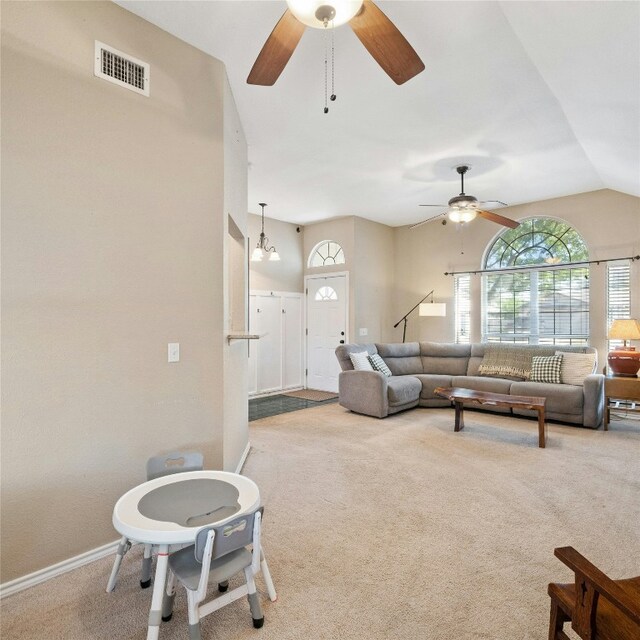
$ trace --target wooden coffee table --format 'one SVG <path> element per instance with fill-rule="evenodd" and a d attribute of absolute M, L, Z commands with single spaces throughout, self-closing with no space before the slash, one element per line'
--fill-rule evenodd
<path fill-rule="evenodd" d="M 471 403 L 506 408 L 515 408 L 533 410 L 537 411 L 538 417 L 539 447 L 544 449 L 546 438 L 545 405 L 546 399 L 542 397 L 534 397 L 511 395 L 472 390 L 463 388 L 448 388 L 438 387 L 433 391 L 437 395 L 446 398 L 454 403 L 455 411 L 455 424 L 454 431 L 458 432 L 464 428 L 463 403 Z"/>

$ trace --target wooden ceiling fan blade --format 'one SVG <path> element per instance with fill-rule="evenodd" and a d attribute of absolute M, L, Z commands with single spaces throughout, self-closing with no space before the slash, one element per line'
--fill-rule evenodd
<path fill-rule="evenodd" d="M 386 15 L 370 0 L 364 0 L 361 10 L 349 23 L 355 34 L 372 56 L 397 85 L 401 85 L 425 69 L 424 64 L 410 44 Z"/>
<path fill-rule="evenodd" d="M 408 226 L 409 230 L 415 229 L 416 228 L 436 219 L 441 218 L 446 215 L 446 212 L 437 215 L 429 218 L 415 224 Z"/>
<path fill-rule="evenodd" d="M 247 84 L 270 86 L 274 84 L 284 69 L 301 38 L 305 30 L 305 26 L 287 9 L 267 39 L 254 64 L 247 79 Z"/>
<path fill-rule="evenodd" d="M 504 216 L 502 216 L 494 212 L 483 210 L 477 209 L 476 211 L 478 215 L 486 219 L 504 226 L 512 228 L 517 228 L 520 224 L 520 223 Z"/>

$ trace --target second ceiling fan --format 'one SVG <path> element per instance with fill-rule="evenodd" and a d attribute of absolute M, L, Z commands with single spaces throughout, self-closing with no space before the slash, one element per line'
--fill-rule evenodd
<path fill-rule="evenodd" d="M 287 64 L 307 26 L 318 28 L 336 27 L 348 22 L 356 35 L 372 56 L 395 83 L 401 85 L 425 69 L 424 64 L 415 51 L 393 23 L 389 19 L 371 0 L 287 0 L 288 8 L 278 22 L 262 48 L 247 78 L 247 84 L 269 86 L 274 84 Z"/>
<path fill-rule="evenodd" d="M 424 204 L 419 206 L 434 207 L 448 207 L 447 211 L 426 219 L 422 221 L 410 226 L 409 229 L 415 228 L 429 222 L 448 216 L 451 221 L 459 223 L 467 223 L 479 216 L 488 220 L 507 227 L 514 228 L 518 227 L 520 223 L 511 219 L 491 211 L 486 210 L 480 207 L 490 202 L 507 206 L 506 203 L 496 200 L 492 200 L 481 202 L 475 197 L 464 193 L 464 177 L 466 173 L 470 168 L 468 165 L 461 165 L 456 167 L 456 171 L 460 175 L 461 183 L 461 191 L 459 195 L 453 197 L 448 201 L 448 205 Z"/>

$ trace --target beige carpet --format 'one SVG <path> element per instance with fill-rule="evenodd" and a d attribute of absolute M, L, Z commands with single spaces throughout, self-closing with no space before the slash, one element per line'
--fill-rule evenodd
<path fill-rule="evenodd" d="M 303 399 L 311 401 L 322 401 L 337 398 L 338 394 L 329 392 L 311 389 L 304 389 L 302 390 L 288 392 L 281 394 L 286 396 Z"/>
<path fill-rule="evenodd" d="M 544 640 L 547 636 L 548 612 L 547 582 L 571 577 L 553 554 L 553 547 L 572 544 L 613 577 L 640 573 L 640 423 L 614 422 L 609 433 L 550 424 L 547 449 L 537 448 L 536 422 L 472 411 L 465 412 L 466 430 L 457 434 L 452 431 L 453 410 L 416 409 L 381 421 L 351 414 L 334 404 L 255 421 L 251 425 L 252 450 L 244 471 L 260 485 L 265 507 L 264 543 L 280 599 L 275 604 L 264 599 L 265 628 L 253 630 L 246 602 L 241 600 L 208 617 L 203 626 L 205 640 L 412 639 Z M 2 640 L 75 639 L 144 639 L 150 592 L 138 588 L 139 556 L 128 555 L 123 564 L 119 585 L 113 595 L 103 592 L 112 562 L 108 558 L 2 601 Z M 173 621 L 162 626 L 161 639 L 187 639 L 185 599 L 180 593 Z"/>

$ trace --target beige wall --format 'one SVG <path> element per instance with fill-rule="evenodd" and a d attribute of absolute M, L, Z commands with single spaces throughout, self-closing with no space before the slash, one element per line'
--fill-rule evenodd
<path fill-rule="evenodd" d="M 224 214 L 221 219 L 225 226 L 224 280 L 225 306 L 223 337 L 238 330 L 245 331 L 248 326 L 248 269 L 246 261 L 246 252 L 248 228 L 247 199 L 247 168 L 248 164 L 246 139 L 228 80 L 225 74 L 224 81 L 223 113 L 224 149 Z M 247 399 L 248 377 L 248 350 L 246 341 L 236 341 L 229 343 L 224 341 L 223 397 L 220 404 L 223 415 L 223 468 L 227 471 L 235 471 L 248 443 L 248 403 Z"/>
<path fill-rule="evenodd" d="M 349 330 L 348 341 L 361 343 L 391 340 L 392 336 L 392 303 L 394 275 L 394 232 L 391 227 L 354 216 L 351 216 L 305 226 L 304 245 L 304 254 L 305 276 L 346 271 L 349 275 Z M 309 269 L 306 265 L 311 252 L 319 242 L 333 239 L 342 246 L 345 256 L 345 264 Z M 367 330 L 367 336 L 359 336 L 361 327 Z"/>
<path fill-rule="evenodd" d="M 228 183 L 246 193 L 246 150 L 242 135 L 231 145 L 226 124 L 235 121 L 222 64 L 109 2 L 2 2 L 2 583 L 117 539 L 110 520 L 113 504 L 122 493 L 144 479 L 144 463 L 150 455 L 180 448 L 202 449 L 208 468 L 231 468 L 246 443 L 246 415 L 240 411 L 223 413 L 228 405 L 221 372 L 243 372 L 247 363 L 227 346 L 225 335 L 228 304 L 223 256 L 228 252 L 227 212 L 246 233 L 246 197 L 231 203 L 222 193 Z M 95 38 L 151 63 L 151 97 L 146 98 L 93 76 Z M 167 364 L 167 342 L 180 342 L 181 362 Z M 225 152 L 232 164 L 225 172 Z"/>
<path fill-rule="evenodd" d="M 393 325 L 402 314 L 397 314 L 391 303 L 393 296 L 395 278 L 394 251 L 394 231 L 391 227 L 356 217 L 355 222 L 355 277 L 353 281 L 353 290 L 355 310 L 355 331 L 353 342 L 365 343 L 370 342 L 386 342 L 392 340 L 394 335 Z M 366 329 L 367 336 L 360 335 L 362 329 Z"/>
<path fill-rule="evenodd" d="M 304 227 L 297 225 L 268 218 L 265 218 L 265 233 L 269 239 L 269 246 L 275 246 L 282 260 L 275 262 L 266 260 L 261 262 L 250 262 L 250 290 L 271 291 L 302 292 L 304 267 L 303 250 Z M 261 229 L 261 215 L 249 214 L 249 256 L 258 242 Z"/>
<path fill-rule="evenodd" d="M 501 232 L 501 227 L 479 219 L 462 230 L 450 223 L 444 226 L 437 222 L 429 223 L 411 231 L 405 228 L 396 229 L 395 234 L 397 295 L 395 299 L 398 306 L 407 310 L 431 289 L 435 289 L 435 300 L 448 303 L 447 318 L 419 318 L 416 311 L 410 318 L 407 340 L 454 341 L 453 306 L 453 277 L 443 275 L 445 271 L 471 270 L 481 268 L 484 252 L 494 237 Z M 636 255 L 640 253 L 640 199 L 610 190 L 609 189 L 500 209 L 501 214 L 514 219 L 536 216 L 550 216 L 565 220 L 577 229 L 587 243 L 591 260 Z M 599 351 L 601 364 L 606 350 L 605 302 L 606 290 L 606 267 L 602 265 L 592 267 L 590 281 L 591 297 L 591 342 Z M 475 275 L 472 279 L 472 342 L 481 340 L 481 278 Z M 640 264 L 635 261 L 632 276 L 633 315 L 640 318 Z"/>

